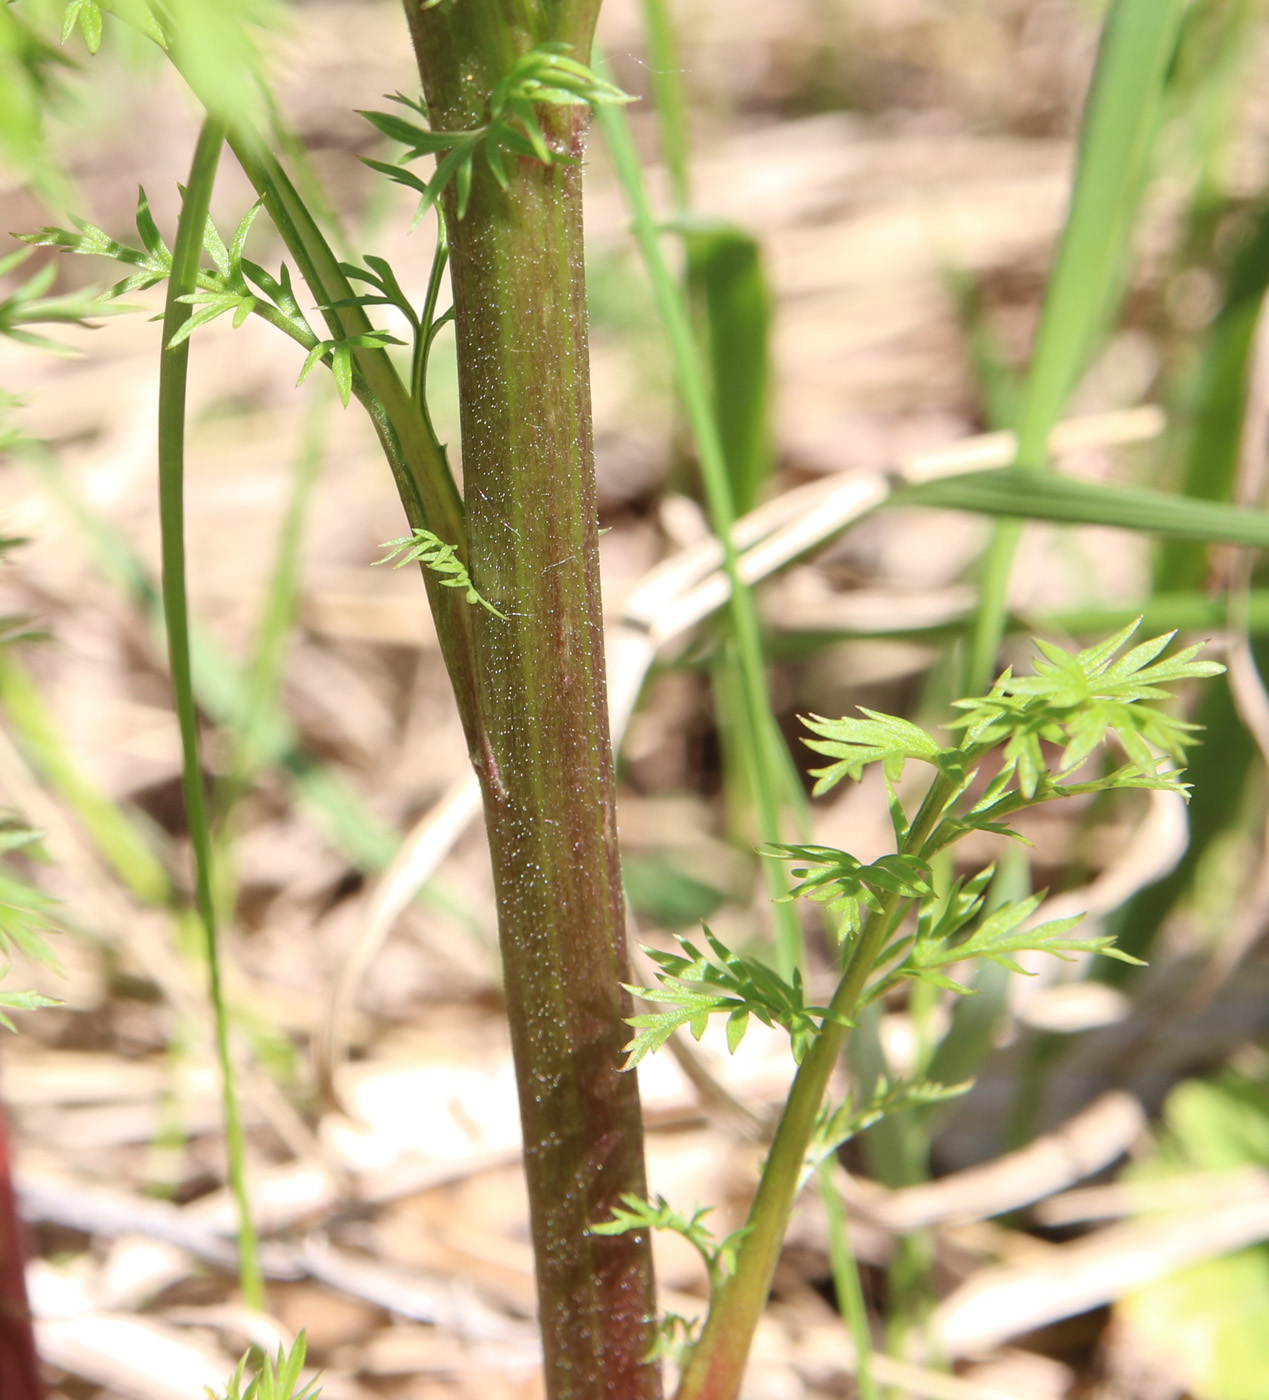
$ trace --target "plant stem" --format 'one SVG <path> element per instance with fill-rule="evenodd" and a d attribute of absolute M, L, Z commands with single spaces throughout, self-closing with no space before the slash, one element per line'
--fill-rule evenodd
<path fill-rule="evenodd" d="M 826 1090 L 873 967 L 881 954 L 903 900 L 898 894 L 887 894 L 865 923 L 829 1007 L 830 1011 L 798 1070 L 775 1135 L 747 1221 L 748 1231 L 740 1246 L 734 1271 L 713 1298 L 702 1334 L 684 1369 L 676 1400 L 731 1400 L 738 1394 L 752 1339 L 766 1302 L 790 1214 L 803 1181 L 806 1156 Z M 933 832 L 956 786 L 941 774 L 933 781 L 901 847 L 904 853 L 920 853 Z"/>
<path fill-rule="evenodd" d="M 245 1140 L 238 1107 L 229 1044 L 228 1012 L 223 997 L 212 864 L 212 847 L 199 753 L 198 719 L 192 683 L 185 570 L 184 525 L 184 438 L 189 339 L 170 349 L 173 337 L 192 311 L 181 299 L 195 290 L 211 193 L 225 136 L 224 124 L 209 117 L 200 131 L 180 216 L 166 298 L 160 366 L 158 441 L 160 514 L 162 537 L 162 588 L 175 704 L 181 733 L 184 796 L 196 871 L 196 905 L 205 930 L 211 998 L 220 1071 L 230 1186 L 238 1207 L 240 1282 L 245 1303 L 254 1310 L 264 1308 L 264 1288 L 246 1182 Z"/>
<path fill-rule="evenodd" d="M 455 547 L 457 557 L 468 563 L 463 503 L 444 454 L 423 414 L 383 348 L 354 349 L 354 392 L 371 418 L 395 480 L 409 526 L 428 529 Z M 263 150 L 251 132 L 230 132 L 230 144 L 322 311 L 333 337 L 348 338 L 373 329 L 362 306 L 333 307 L 356 294 L 317 223 L 276 159 Z M 474 669 L 469 608 L 424 570 L 424 577 L 442 649 L 470 747 L 481 744 L 473 683 Z"/>
<path fill-rule="evenodd" d="M 647 1237 L 591 1236 L 588 1226 L 608 1217 L 622 1192 L 645 1193 L 637 1080 L 620 1072 L 626 997 L 625 925 L 614 813 L 614 777 L 607 725 L 583 268 L 580 165 L 516 159 L 507 192 L 478 160 L 469 205 L 461 221 L 450 189 L 446 210 L 455 311 L 470 572 L 476 586 L 507 618 L 471 608 L 482 747 L 472 753 L 482 787 L 497 898 L 506 995 L 519 1088 L 548 1395 L 554 1400 L 651 1400 L 660 1393 L 657 1367 L 646 1362 L 655 1311 Z M 527 45 L 548 40 L 572 40 L 577 59 L 589 55 L 589 29 L 571 6 L 555 6 L 550 29 L 524 5 L 506 2 L 406 7 L 434 129 L 465 130 L 481 124 L 491 90 Z M 549 106 L 538 110 L 550 146 L 580 158 L 589 120 L 584 106 Z"/>
<path fill-rule="evenodd" d="M 871 1372 L 872 1341 L 858 1267 L 850 1245 L 846 1212 L 833 1179 L 830 1161 L 824 1161 L 817 1168 L 818 1182 L 827 1217 L 829 1248 L 833 1280 L 839 1309 L 847 1322 L 855 1352 L 855 1378 L 860 1400 L 880 1400 Z"/>
<path fill-rule="evenodd" d="M 673 200 L 678 212 L 686 212 L 691 205 L 687 106 L 677 39 L 667 0 L 642 0 L 652 94 L 660 132 L 660 149 L 669 175 Z"/>

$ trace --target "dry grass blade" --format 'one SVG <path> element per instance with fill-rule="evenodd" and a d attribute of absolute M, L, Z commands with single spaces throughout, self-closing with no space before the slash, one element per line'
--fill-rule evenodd
<path fill-rule="evenodd" d="M 1039 1262 L 982 1271 L 941 1303 L 934 1313 L 933 1326 L 941 1345 L 953 1356 L 979 1354 L 1034 1329 L 1106 1304 L 1188 1265 L 1262 1242 L 1269 1237 L 1269 1192 L 1262 1192 L 1255 1198 L 1216 1203 L 1170 1219 L 1120 1225 L 1056 1248 Z"/>
<path fill-rule="evenodd" d="M 900 1232 L 988 1218 L 1029 1205 L 1111 1165 L 1122 1156 L 1140 1136 L 1146 1124 L 1145 1112 L 1133 1096 L 1116 1091 L 1104 1095 L 1053 1133 L 1044 1134 L 1025 1147 L 980 1166 L 948 1175 L 932 1182 L 887 1195 L 866 1193 L 848 1176 L 844 1190 L 852 1210 L 866 1221 Z"/>

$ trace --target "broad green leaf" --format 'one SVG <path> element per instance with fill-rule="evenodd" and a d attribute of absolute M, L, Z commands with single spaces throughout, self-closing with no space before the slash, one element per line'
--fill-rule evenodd
<path fill-rule="evenodd" d="M 745 514 L 758 504 L 774 463 L 769 421 L 771 296 L 764 272 L 760 248 L 753 235 L 732 225 L 695 222 L 677 225 L 684 237 L 687 254 L 689 283 L 703 310 L 714 408 L 737 514 Z"/>

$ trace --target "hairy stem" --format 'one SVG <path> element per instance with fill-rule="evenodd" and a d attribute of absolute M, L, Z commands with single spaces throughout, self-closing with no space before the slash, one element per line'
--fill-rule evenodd
<path fill-rule="evenodd" d="M 497 896 L 507 1002 L 519 1087 L 548 1395 L 557 1400 L 605 1396 L 652 1400 L 659 1392 L 657 1369 L 645 1361 L 654 1309 L 648 1240 L 639 1236 L 591 1236 L 587 1227 L 608 1217 L 622 1192 L 645 1192 L 637 1081 L 620 1073 L 626 1013 L 625 925 L 614 816 L 614 779 L 607 725 L 583 269 L 580 165 L 515 158 L 509 190 L 503 191 L 478 159 L 469 205 L 460 221 L 452 188 L 445 197 L 458 352 L 469 567 L 474 584 L 507 618 L 472 608 L 476 655 L 475 688 L 485 747 L 474 759 L 482 785 Z M 483 124 L 491 89 L 529 44 L 564 39 L 585 62 L 594 6 L 540 6 L 508 0 L 421 6 L 408 0 L 406 7 L 434 128 L 464 131 Z M 582 106 L 552 106 L 538 110 L 551 147 L 580 159 L 589 118 Z"/>

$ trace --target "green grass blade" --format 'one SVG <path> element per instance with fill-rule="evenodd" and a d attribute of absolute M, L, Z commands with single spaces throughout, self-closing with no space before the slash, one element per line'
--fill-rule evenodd
<path fill-rule="evenodd" d="M 667 266 L 660 245 L 660 230 L 653 213 L 624 109 L 616 104 L 599 106 L 595 114 L 632 213 L 635 240 L 640 248 L 668 338 L 677 382 L 696 447 L 712 526 L 722 545 L 730 591 L 728 616 L 735 637 L 737 664 L 743 677 L 746 738 L 751 757 L 755 807 L 762 842 L 779 842 L 781 827 L 779 804 L 780 779 L 771 762 L 774 725 L 767 688 L 759 623 L 751 591 L 740 577 L 731 531 L 735 516 L 729 474 L 706 377 L 681 289 Z M 791 905 L 775 902 L 776 952 L 781 971 L 786 976 L 804 961 L 800 924 Z M 788 890 L 788 878 L 781 862 L 765 861 L 762 868 L 773 900 L 781 900 Z M 606 66 L 598 56 L 594 67 L 605 78 Z"/>
<path fill-rule="evenodd" d="M 1220 502 L 1208 501 L 1142 488 L 1108 485 L 1049 473 L 1007 470 L 974 473 L 895 490 L 890 504 L 935 506 L 1012 519 L 1044 520 L 1057 523 L 1107 526 L 1177 538 L 1269 548 L 1269 512 L 1245 510 Z"/>
<path fill-rule="evenodd" d="M 238 752 L 235 765 L 239 779 L 246 780 L 268 762 L 270 747 L 262 742 L 262 734 L 270 718 L 279 711 L 279 693 L 287 643 L 297 610 L 300 574 L 300 550 L 310 499 L 324 462 L 326 429 L 331 405 L 327 395 L 315 400 L 309 411 L 295 467 L 293 487 L 257 629 L 254 652 L 248 668 L 246 691 L 238 736 Z"/>
<path fill-rule="evenodd" d="M 686 94 L 674 23 L 666 0 L 643 0 L 644 25 L 661 152 L 670 177 L 671 199 L 680 215 L 687 259 L 687 293 L 704 333 L 715 419 L 730 480 L 733 511 L 743 515 L 757 503 L 774 464 L 770 430 L 770 350 L 771 297 L 757 242 L 745 231 L 731 225 L 694 223 L 690 218 L 690 148 Z M 723 722 L 728 790 L 736 777 L 747 800 L 758 792 L 749 765 L 744 670 L 735 647 L 728 645 L 714 674 L 715 698 Z M 761 740 L 769 750 L 772 770 L 801 829 L 806 823 L 806 797 L 788 749 L 774 726 L 766 722 Z"/>
<path fill-rule="evenodd" d="M 181 210 L 165 306 L 159 388 L 159 489 L 163 568 L 162 589 L 175 703 L 181 735 L 185 802 L 196 873 L 196 902 L 206 935 L 211 996 L 220 1066 L 230 1185 L 238 1205 L 240 1282 L 246 1305 L 260 1311 L 264 1304 L 264 1288 L 246 1183 L 245 1140 L 237 1100 L 229 1042 L 228 1014 L 223 995 L 215 904 L 212 846 L 199 752 L 198 717 L 192 682 L 184 543 L 184 442 L 189 339 L 172 346 L 173 337 L 192 312 L 182 298 L 195 292 L 209 203 L 225 135 L 224 123 L 208 118 L 200 133 Z"/>
<path fill-rule="evenodd" d="M 970 367 L 981 398 L 986 425 L 993 430 L 1015 430 L 1021 415 L 1023 381 L 1012 365 L 985 311 L 980 280 L 974 270 L 946 264 L 943 269 L 943 281 L 954 303 Z"/>
<path fill-rule="evenodd" d="M 774 464 L 769 421 L 771 297 L 757 241 L 747 231 L 728 225 L 707 228 L 689 224 L 684 230 L 690 288 L 703 315 L 714 410 L 736 515 L 746 514 L 758 504 Z"/>
<path fill-rule="evenodd" d="M 855 1379 L 859 1400 L 879 1400 L 880 1395 L 871 1372 L 872 1339 L 858 1267 L 850 1244 L 846 1212 L 833 1178 L 831 1161 L 823 1161 L 817 1169 L 817 1182 L 827 1217 L 829 1250 L 832 1275 L 839 1309 L 848 1326 L 855 1352 Z"/>
<path fill-rule="evenodd" d="M 1039 613 L 1009 617 L 1008 633 L 1032 633 L 1043 636 L 1102 637 L 1118 631 L 1140 617 L 1142 635 L 1155 635 L 1167 631 L 1210 633 L 1227 629 L 1229 610 L 1227 596 L 1214 597 L 1196 590 L 1171 593 L 1157 593 L 1135 604 L 1080 608 L 1051 614 Z M 796 660 L 827 647 L 864 638 L 879 640 L 898 640 L 943 645 L 961 632 L 965 613 L 936 626 L 922 624 L 791 631 L 776 634 L 768 643 L 768 654 L 773 662 Z M 1252 636 L 1269 633 L 1269 590 L 1253 590 L 1247 597 L 1247 627 Z"/>
<path fill-rule="evenodd" d="M 691 205 L 687 99 L 683 81 L 680 54 L 668 0 L 643 0 L 642 6 L 653 102 L 658 124 L 661 154 L 669 174 L 673 202 L 681 212 Z"/>
<path fill-rule="evenodd" d="M 1212 219 L 1223 210 L 1227 197 L 1224 161 L 1237 122 L 1256 51 L 1256 23 L 1260 18 L 1258 0 L 1208 0 L 1190 6 L 1184 21 L 1176 59 L 1168 84 L 1166 121 L 1172 113 L 1185 118 L 1178 125 L 1178 134 L 1185 143 L 1193 180 L 1188 216 L 1190 227 L 1185 243 L 1193 247 L 1195 234 L 1210 229 Z"/>
<path fill-rule="evenodd" d="M 302 747 L 288 718 L 275 708 L 261 716 L 256 738 L 262 764 L 278 765 L 287 772 L 305 809 L 337 850 L 365 874 L 382 870 L 400 846 L 398 834 L 380 822 L 341 776 Z M 162 599 L 140 556 L 120 533 L 94 510 L 58 469 L 46 448 L 28 442 L 19 456 L 83 535 L 104 578 L 142 613 L 155 636 L 164 635 Z M 216 723 L 239 735 L 245 710 L 246 679 L 237 664 L 229 658 L 213 638 L 191 618 L 190 641 L 192 675 L 197 703 Z"/>
<path fill-rule="evenodd" d="M 1243 430 L 1250 357 L 1257 323 L 1269 282 L 1269 211 L 1262 211 L 1254 235 L 1240 251 L 1231 270 L 1223 304 L 1207 338 L 1193 394 L 1192 416 L 1187 435 L 1183 489 L 1187 496 L 1227 502 L 1233 495 Z M 1204 582 L 1207 571 L 1206 551 L 1198 544 L 1176 542 L 1161 548 L 1155 575 L 1156 586 L 1167 589 L 1195 588 Z"/>
<path fill-rule="evenodd" d="M 1132 230 L 1146 179 L 1166 81 L 1186 0 L 1112 0 L 1086 107 L 1070 210 L 1046 293 L 1021 409 L 1018 466 L 1037 469 L 1047 463 L 1047 440 L 1111 316 L 1129 254 Z M 967 656 L 967 693 L 976 693 L 990 680 L 1004 627 L 1007 587 L 1020 530 L 1015 524 L 998 525 L 984 561 L 980 583 L 981 601 Z"/>
<path fill-rule="evenodd" d="M 1069 215 L 1046 294 L 1029 376 L 1020 432 L 1019 464 L 1025 467 L 1044 463 L 1047 440 L 1112 313 L 1129 254 L 1133 226 L 1145 183 L 1167 77 L 1186 0 L 1115 0 L 1108 15 L 1085 115 Z"/>
<path fill-rule="evenodd" d="M 1104 636 L 1119 630 L 1138 617 L 1142 618 L 1142 635 L 1157 635 L 1164 631 L 1201 632 L 1223 631 L 1229 626 L 1229 601 L 1227 595 L 1213 597 L 1198 591 L 1156 592 L 1136 606 L 1113 609 L 1088 608 L 1062 612 L 1046 619 L 1037 619 L 1034 625 L 1042 630 L 1047 626 L 1071 636 Z M 1247 596 L 1247 629 L 1254 635 L 1269 633 L 1269 590 L 1258 589 Z M 1020 631 L 1024 624 L 1020 621 L 1015 624 Z"/>

